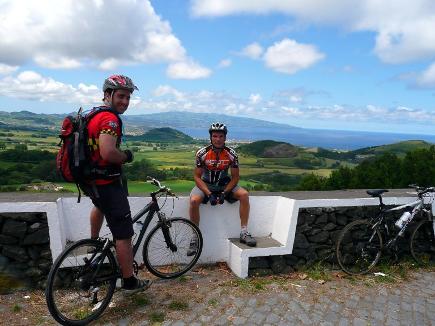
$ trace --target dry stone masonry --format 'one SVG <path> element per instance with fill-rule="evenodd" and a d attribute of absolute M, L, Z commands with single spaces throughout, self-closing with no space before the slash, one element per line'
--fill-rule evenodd
<path fill-rule="evenodd" d="M 319 262 L 333 269 L 338 268 L 335 256 L 335 245 L 340 232 L 345 225 L 357 219 L 365 218 L 376 215 L 379 209 L 378 206 L 360 206 L 356 207 L 323 207 L 303 208 L 299 210 L 298 219 L 292 255 L 257 257 L 250 258 L 249 265 L 249 275 L 266 275 L 282 273 L 287 273 L 295 270 L 299 270 Z M 391 216 L 391 221 L 394 221 L 394 217 L 400 216 L 400 211 Z"/>
<path fill-rule="evenodd" d="M 0 274 L 9 276 L 24 282 L 27 286 L 34 287 L 43 288 L 50 268 L 52 263 L 52 259 L 49 244 L 49 232 L 46 213 L 0 213 Z"/>

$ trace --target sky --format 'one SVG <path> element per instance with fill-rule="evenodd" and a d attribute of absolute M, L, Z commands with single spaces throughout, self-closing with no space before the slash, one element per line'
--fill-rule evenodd
<path fill-rule="evenodd" d="M 66 113 L 77 110 L 81 106 L 88 108 L 101 103 L 103 80 L 112 74 L 124 74 L 132 78 L 140 90 L 133 94 L 127 114 L 142 114 L 173 111 L 208 112 L 256 118 L 306 128 L 435 134 L 435 2 L 431 0 L 267 0 L 83 0 L 79 1 L 65 0 L 0 0 L 0 110 L 8 112 L 26 110 L 38 113 Z"/>

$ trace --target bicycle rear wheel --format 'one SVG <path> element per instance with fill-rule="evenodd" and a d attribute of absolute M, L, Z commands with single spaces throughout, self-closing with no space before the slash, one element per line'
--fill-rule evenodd
<path fill-rule="evenodd" d="M 161 278 L 169 279 L 178 277 L 190 270 L 195 264 L 199 258 L 202 250 L 203 242 L 202 236 L 198 227 L 189 220 L 182 218 L 174 218 L 169 220 L 169 226 L 166 232 L 175 246 L 171 249 L 165 240 L 164 231 L 164 226 L 159 224 L 150 231 L 145 241 L 143 249 L 143 259 L 146 266 L 151 273 Z M 197 247 L 195 253 L 190 256 L 188 255 L 189 245 L 192 240 L 196 241 Z"/>
<path fill-rule="evenodd" d="M 336 247 L 336 252 L 337 260 L 342 270 L 349 274 L 356 275 L 368 273 L 377 263 L 380 259 L 382 246 L 382 236 L 377 228 L 373 229 L 373 224 L 366 220 L 357 220 L 348 224 L 342 231 L 339 236 Z"/>
<path fill-rule="evenodd" d="M 420 221 L 416 226 L 411 236 L 410 241 L 410 250 L 413 257 L 418 264 L 422 266 L 435 265 L 435 244 L 434 225 L 434 221 L 424 220 L 426 221 Z"/>
<path fill-rule="evenodd" d="M 75 243 L 63 251 L 53 264 L 48 277 L 46 289 L 46 299 L 49 311 L 55 320 L 63 325 L 85 325 L 99 317 L 109 303 L 114 292 L 118 275 L 118 267 L 114 256 L 109 249 L 103 256 L 102 250 L 103 244 L 100 240 L 85 239 Z"/>

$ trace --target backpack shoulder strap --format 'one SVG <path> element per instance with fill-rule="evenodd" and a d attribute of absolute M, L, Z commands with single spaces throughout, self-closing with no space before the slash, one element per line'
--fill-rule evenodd
<path fill-rule="evenodd" d="M 104 112 L 110 112 L 114 114 L 116 116 L 119 123 L 121 132 L 121 137 L 122 135 L 123 129 L 122 124 L 122 120 L 119 116 L 119 113 L 118 113 L 111 108 L 102 106 L 103 107 L 94 107 L 91 112 L 89 112 L 86 116 L 86 124 L 88 124 L 92 118 L 96 116 L 98 114 Z"/>

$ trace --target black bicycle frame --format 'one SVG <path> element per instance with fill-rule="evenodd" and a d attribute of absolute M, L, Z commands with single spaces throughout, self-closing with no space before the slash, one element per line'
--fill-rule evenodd
<path fill-rule="evenodd" d="M 151 193 L 152 200 L 143 208 L 132 218 L 132 224 L 137 223 L 142 225 L 139 235 L 133 247 L 133 257 L 135 256 L 138 250 L 147 229 L 150 223 L 153 218 L 154 214 L 159 212 L 160 208 L 158 204 L 156 196 L 159 192 L 159 191 Z M 162 229 L 165 240 L 168 246 L 172 251 L 176 251 L 177 247 L 173 243 L 169 235 L 168 228 L 165 221 L 158 215 L 159 220 L 156 225 L 160 224 Z M 106 242 L 102 250 L 102 254 L 99 258 L 97 269 L 92 277 L 95 278 L 98 272 L 102 262 L 103 262 L 107 254 L 106 252 L 110 250 L 110 246 L 114 246 L 114 242 Z M 143 222 L 139 221 L 140 218 L 146 214 L 148 214 Z M 114 275 L 107 278 L 107 279 L 117 278 L 118 276 Z M 93 260 L 95 256 L 95 253 L 88 261 L 88 262 Z M 98 281 L 106 280 L 106 278 L 100 280 Z M 118 269 L 118 273 L 120 276 L 120 272 Z"/>
<path fill-rule="evenodd" d="M 159 192 L 158 191 L 151 193 L 151 202 L 149 203 L 134 216 L 132 220 L 133 223 L 137 223 L 142 225 L 139 235 L 133 247 L 133 255 L 135 256 L 138 250 L 147 229 L 155 213 L 157 213 L 161 210 L 158 204 L 156 196 Z M 176 251 L 177 247 L 173 243 L 169 235 L 168 228 L 165 221 L 161 218 L 159 214 L 158 215 L 159 220 L 156 225 L 161 225 L 165 241 L 168 246 L 172 251 Z M 144 214 L 148 213 L 143 223 L 139 220 Z"/>

